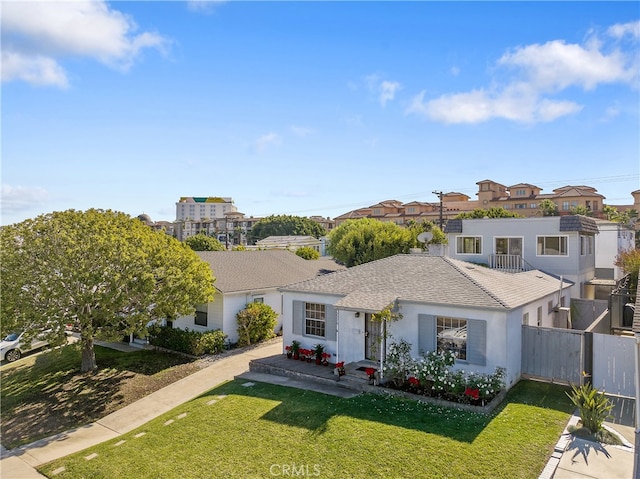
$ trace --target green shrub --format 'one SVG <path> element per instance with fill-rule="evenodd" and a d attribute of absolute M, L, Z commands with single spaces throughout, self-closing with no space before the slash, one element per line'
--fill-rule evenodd
<path fill-rule="evenodd" d="M 596 433 L 602 429 L 602 425 L 606 419 L 610 416 L 610 412 L 613 407 L 612 403 L 604 394 L 593 388 L 590 382 L 579 387 L 572 385 L 572 394 L 566 393 L 573 403 L 578 409 L 581 419 L 583 427 L 589 429 L 592 433 Z"/>
<path fill-rule="evenodd" d="M 306 260 L 316 260 L 320 257 L 320 253 L 318 251 L 311 247 L 300 247 L 302 248 L 298 248 L 295 252 L 296 255 Z"/>
<path fill-rule="evenodd" d="M 263 303 L 250 303 L 246 305 L 245 309 L 237 313 L 236 317 L 238 325 L 237 331 L 239 335 L 238 346 L 244 346 L 256 343 L 260 341 L 274 337 L 274 329 L 277 323 L 277 313 L 269 306 Z"/>
<path fill-rule="evenodd" d="M 155 326 L 149 328 L 149 338 L 150 344 L 170 350 L 184 353 L 196 356 L 200 356 L 204 354 L 214 354 L 220 352 L 224 349 L 224 343 L 226 336 L 219 330 L 207 332 L 198 332 L 187 329 L 171 328 L 164 326 Z"/>
<path fill-rule="evenodd" d="M 225 340 L 227 336 L 220 330 L 216 330 L 204 333 L 203 333 L 200 339 L 200 344 L 203 348 L 204 354 L 215 354 L 219 353 L 223 351 L 225 346 Z"/>

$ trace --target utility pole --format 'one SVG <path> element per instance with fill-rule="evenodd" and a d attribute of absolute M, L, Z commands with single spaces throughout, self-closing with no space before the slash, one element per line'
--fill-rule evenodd
<path fill-rule="evenodd" d="M 438 196 L 439 198 L 439 226 L 442 231 L 443 229 L 443 198 L 442 200 L 443 192 L 441 191 L 433 191 L 432 193 Z"/>

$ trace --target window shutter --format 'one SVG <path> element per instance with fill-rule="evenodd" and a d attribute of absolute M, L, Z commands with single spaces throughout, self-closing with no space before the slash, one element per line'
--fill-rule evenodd
<path fill-rule="evenodd" d="M 325 336 L 326 340 L 332 341 L 336 341 L 337 331 L 337 311 L 335 307 L 326 303 L 325 308 L 325 321 L 326 319 L 325 327 Z"/>
<path fill-rule="evenodd" d="M 418 316 L 418 351 L 420 354 L 430 352 L 436 350 L 436 319 L 434 315 L 420 314 Z"/>
<path fill-rule="evenodd" d="M 467 322 L 467 361 L 470 363 L 483 366 L 486 365 L 486 321 L 480 320 L 473 320 L 469 319 Z"/>
<path fill-rule="evenodd" d="M 304 311 L 304 301 L 299 301 L 293 300 L 293 326 L 292 330 L 293 334 L 299 335 L 303 335 Z"/>

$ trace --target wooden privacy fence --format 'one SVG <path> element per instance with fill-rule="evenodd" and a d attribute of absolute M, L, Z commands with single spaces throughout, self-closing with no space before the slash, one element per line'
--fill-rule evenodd
<path fill-rule="evenodd" d="M 630 337 L 586 332 L 585 331 L 556 328 L 545 328 L 522 325 L 522 376 L 566 384 L 581 384 L 589 379 L 595 388 L 604 390 L 607 394 L 635 398 L 635 375 L 634 338 Z"/>
<path fill-rule="evenodd" d="M 522 325 L 522 376 L 546 380 L 566 384 L 580 384 L 582 380 L 582 373 L 585 369 L 585 340 L 583 331 L 554 328 L 545 328 Z"/>
<path fill-rule="evenodd" d="M 609 394 L 627 397 L 635 397 L 635 357 L 634 353 L 635 341 L 634 337 L 599 334 L 593 334 L 593 363 L 592 382 L 593 386 Z"/>

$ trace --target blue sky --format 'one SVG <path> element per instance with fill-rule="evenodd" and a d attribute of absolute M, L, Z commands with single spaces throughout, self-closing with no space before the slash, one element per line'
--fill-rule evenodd
<path fill-rule="evenodd" d="M 437 202 L 433 191 L 462 192 L 474 199 L 478 181 L 491 179 L 507 186 L 527 181 L 543 188 L 543 194 L 569 184 L 594 186 L 609 204 L 632 204 L 631 191 L 640 188 L 640 9 L 637 2 L 205 2 L 2 2 L 2 224 L 9 224 L 52 211 L 94 208 L 119 210 L 135 216 L 144 212 L 156 220 L 174 220 L 176 203 L 181 196 L 228 196 L 248 216 L 279 214 L 335 216 L 387 199 Z"/>

